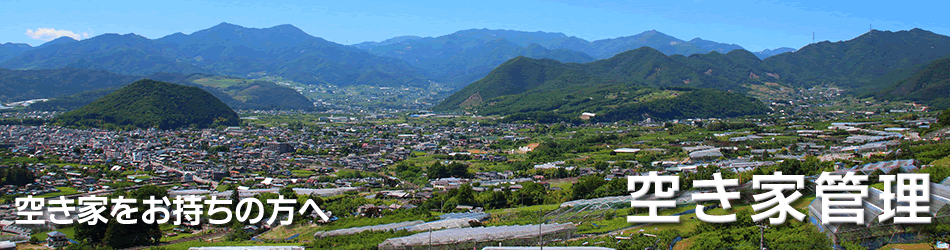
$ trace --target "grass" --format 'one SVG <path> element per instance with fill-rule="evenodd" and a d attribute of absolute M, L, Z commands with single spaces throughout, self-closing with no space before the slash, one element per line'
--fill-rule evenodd
<path fill-rule="evenodd" d="M 190 237 L 195 235 L 197 234 L 187 233 L 178 233 L 178 235 L 170 237 L 165 236 L 163 235 L 161 239 L 162 242 L 168 242 L 176 240 L 183 238 Z M 172 224 L 161 224 L 160 229 L 161 229 L 163 234 L 165 233 L 174 232 L 173 229 L 177 227 L 176 225 Z"/>
<path fill-rule="evenodd" d="M 231 241 L 213 242 L 209 242 L 189 241 L 180 243 L 165 245 L 161 247 L 167 250 L 187 250 L 191 247 L 223 246 L 297 246 L 301 244 L 297 243 L 264 243 L 253 241 Z"/>
<path fill-rule="evenodd" d="M 300 236 L 310 236 L 309 238 L 313 238 L 314 233 L 321 230 L 321 227 L 309 224 L 302 224 L 298 225 L 281 226 L 272 229 L 258 236 L 258 238 L 265 239 L 283 240 L 296 234 L 300 234 Z M 307 238 L 309 237 L 302 237 Z"/>
<path fill-rule="evenodd" d="M 573 182 L 578 180 L 578 178 L 566 178 L 564 179 L 557 179 L 549 181 L 550 186 L 553 187 L 557 187 L 562 189 L 563 190 L 568 190 L 572 188 Z"/>
<path fill-rule="evenodd" d="M 314 171 L 304 170 L 291 170 L 292 174 L 298 177 L 308 177 L 315 173 Z"/>
<path fill-rule="evenodd" d="M 941 159 L 936 160 L 931 163 L 934 167 L 950 167 L 950 156 L 948 156 Z"/>
<path fill-rule="evenodd" d="M 70 195 L 79 193 L 75 188 L 69 187 L 54 187 L 60 191 L 58 192 L 54 192 L 41 195 L 35 197 L 41 198 L 45 198 L 56 197 L 66 195 Z"/>
<path fill-rule="evenodd" d="M 928 243 L 919 243 L 915 244 L 892 244 L 886 245 L 878 249 L 885 250 L 893 249 L 912 250 L 929 250 L 933 249 L 932 244 Z"/>
<path fill-rule="evenodd" d="M 495 215 L 496 214 L 504 214 L 522 212 L 536 212 L 541 209 L 545 209 L 543 210 L 548 211 L 554 210 L 559 208 L 560 204 L 549 204 L 547 205 L 543 205 L 525 206 L 513 208 L 497 209 L 492 209 L 485 212 Z"/>

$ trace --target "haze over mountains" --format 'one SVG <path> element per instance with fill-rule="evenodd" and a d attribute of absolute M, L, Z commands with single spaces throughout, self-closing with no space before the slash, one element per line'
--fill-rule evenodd
<path fill-rule="evenodd" d="M 713 51 L 723 53 L 744 48 L 734 44 L 725 44 L 696 38 L 689 41 L 685 41 L 653 30 L 630 36 L 599 40 L 593 42 L 560 33 L 542 32 L 530 32 L 507 30 L 471 29 L 437 37 L 427 37 L 403 36 L 379 42 L 364 42 L 353 46 L 383 56 L 399 58 L 426 70 L 427 75 L 440 82 L 468 84 L 485 76 L 493 68 L 506 60 L 519 56 L 552 59 L 564 62 L 584 63 L 611 57 L 622 52 L 643 47 L 651 47 L 667 55 L 680 55 L 703 54 Z M 765 51 L 764 54 L 756 54 L 761 58 L 777 54 L 775 51 Z M 788 52 L 790 50 L 783 48 L 776 51 Z"/>
<path fill-rule="evenodd" d="M 249 74 L 264 74 L 279 75 L 305 84 L 316 84 L 394 86 L 421 86 L 427 84 L 424 76 L 415 68 L 400 60 L 377 56 L 355 48 L 334 43 L 309 35 L 290 25 L 282 25 L 264 29 L 247 28 L 225 23 L 187 35 L 179 33 L 153 40 L 134 34 L 106 34 L 72 43 L 57 44 L 49 46 L 44 45 L 20 54 L 0 63 L 0 67 L 15 69 L 37 69 L 71 67 L 86 69 L 102 69 L 121 74 L 144 75 L 160 72 L 181 73 L 206 73 L 245 77 Z"/>
<path fill-rule="evenodd" d="M 37 47 L 7 43 L 0 47 L 0 67 L 12 69 L 49 69 L 70 68 L 107 71 L 112 73 L 143 76 L 163 72 L 182 75 L 201 74 L 205 77 L 226 76 L 225 82 L 240 81 L 236 78 L 255 78 L 263 76 L 277 76 L 307 85 L 417 87 L 441 86 L 460 90 L 436 107 L 445 110 L 463 108 L 461 103 L 468 101 L 470 108 L 503 96 L 523 93 L 541 86 L 587 86 L 622 83 L 629 86 L 710 88 L 746 93 L 755 92 L 766 93 L 775 88 L 806 88 L 825 85 L 841 87 L 859 92 L 873 92 L 886 88 L 924 68 L 929 63 L 950 54 L 950 37 L 919 29 L 895 32 L 874 30 L 847 41 L 814 43 L 797 50 L 789 48 L 749 52 L 737 45 L 720 43 L 696 38 L 686 41 L 652 30 L 635 35 L 594 41 L 588 41 L 561 33 L 479 29 L 464 30 L 438 37 L 402 36 L 379 42 L 366 42 L 349 46 L 334 43 L 310 35 L 291 25 L 282 25 L 260 29 L 224 23 L 190 34 L 175 33 L 158 39 L 149 39 L 133 34 L 106 34 L 79 41 L 64 36 Z M 279 97 L 277 93 L 293 94 L 286 88 L 268 85 L 232 87 L 230 83 L 221 83 L 217 90 L 204 86 L 234 108 L 255 98 L 248 94 L 258 87 L 257 96 Z M 37 84 L 16 81 L 0 83 L 0 89 L 17 92 L 2 96 L 6 101 L 74 94 L 78 92 L 48 93 L 36 89 Z M 530 81 L 525 77 L 504 74 L 517 71 L 512 65 L 520 67 L 541 67 L 558 74 Z M 87 90 L 117 87 L 113 82 Z M 281 107 L 269 101 L 270 107 Z"/>
<path fill-rule="evenodd" d="M 888 87 L 892 82 L 873 81 L 896 69 L 909 68 L 918 68 L 950 53 L 950 37 L 918 29 L 908 31 L 892 32 L 872 31 L 849 41 L 837 42 L 824 42 L 808 45 L 796 52 L 777 55 L 761 60 L 749 51 L 735 50 L 724 54 L 716 52 L 686 56 L 678 55 L 668 56 L 658 50 L 648 47 L 627 51 L 610 58 L 584 64 L 567 64 L 551 60 L 541 60 L 519 57 L 511 60 L 501 65 L 484 78 L 465 87 L 435 106 L 435 110 L 457 110 L 462 109 L 495 110 L 504 105 L 511 96 L 539 92 L 552 96 L 563 96 L 565 92 L 586 93 L 580 89 L 598 86 L 616 85 L 645 86 L 662 88 L 679 86 L 709 88 L 742 92 L 766 92 L 770 89 L 785 87 L 806 88 L 823 85 L 832 85 L 862 91 L 873 91 Z M 536 96 L 533 102 L 518 104 L 524 110 L 555 110 L 572 102 L 568 98 L 561 101 L 542 101 Z"/>
<path fill-rule="evenodd" d="M 202 74 L 156 73 L 144 76 L 118 74 L 102 70 L 77 69 L 68 67 L 59 69 L 25 70 L 12 70 L 0 68 L 0 102 L 5 102 L 34 99 L 53 98 L 49 101 L 34 104 L 29 107 L 34 110 L 66 111 L 78 108 L 110 93 L 121 87 L 142 79 L 149 79 L 202 88 L 234 109 L 282 109 L 309 110 L 313 108 L 313 103 L 295 90 L 266 81 L 242 79 Z"/>
<path fill-rule="evenodd" d="M 591 42 L 559 33 L 477 29 L 466 30 L 435 38 L 408 36 L 398 37 L 381 42 L 367 42 L 351 46 L 337 44 L 310 35 L 291 25 L 281 25 L 263 29 L 242 27 L 234 24 L 222 23 L 213 27 L 190 34 L 175 33 L 158 39 L 150 39 L 134 34 L 105 34 L 80 41 L 65 36 L 33 48 L 25 44 L 4 44 L 0 49 L 0 67 L 14 69 L 47 69 L 69 67 L 84 69 L 100 69 L 122 74 L 145 75 L 158 72 L 218 74 L 241 77 L 253 77 L 266 74 L 277 75 L 306 84 L 394 86 L 427 86 L 429 80 L 447 83 L 460 87 L 479 79 L 499 64 L 517 56 L 553 59 L 566 62 L 588 62 L 609 57 L 624 51 L 645 46 L 653 47 L 667 54 L 689 54 L 713 51 L 727 52 L 742 47 L 697 39 L 685 41 L 652 30 L 637 35 Z"/>

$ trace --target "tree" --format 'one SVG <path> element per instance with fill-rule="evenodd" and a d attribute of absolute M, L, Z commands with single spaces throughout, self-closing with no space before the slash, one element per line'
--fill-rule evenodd
<path fill-rule="evenodd" d="M 512 205 L 520 205 L 522 204 L 528 206 L 542 204 L 547 193 L 546 189 L 543 185 L 533 182 L 525 182 L 521 183 L 522 187 L 518 192 L 513 194 Z"/>
<path fill-rule="evenodd" d="M 430 167 L 426 169 L 426 173 L 429 179 L 435 179 L 442 178 L 447 175 L 447 171 L 444 165 L 437 161 L 437 162 L 433 163 Z"/>
<path fill-rule="evenodd" d="M 460 187 L 458 192 L 455 196 L 459 204 L 466 205 L 471 205 L 475 203 L 475 197 L 474 192 L 472 186 L 468 184 L 465 184 Z"/>
<path fill-rule="evenodd" d="M 572 185 L 572 199 L 580 199 L 595 198 L 599 196 L 595 191 L 603 186 L 608 183 L 603 176 L 597 175 L 588 175 L 580 178 L 576 184 Z"/>
<path fill-rule="evenodd" d="M 137 223 L 129 224 L 120 224 L 115 220 L 110 220 L 103 241 L 106 245 L 115 248 L 125 248 L 143 245 L 148 245 L 158 243 L 163 235 L 157 223 L 148 224 L 141 221 L 142 212 L 135 212 L 132 217 L 139 218 Z"/>
<path fill-rule="evenodd" d="M 949 108 L 945 110 L 938 116 L 938 123 L 941 125 L 946 126 L 950 126 L 950 108 Z"/>
<path fill-rule="evenodd" d="M 86 223 L 77 223 L 74 229 L 74 236 L 78 241 L 83 242 L 88 242 L 97 243 L 103 240 L 109 225 L 106 223 L 98 223 L 95 225 L 89 225 Z M 107 214 L 103 213 L 103 215 L 108 221 L 112 221 L 111 217 Z"/>

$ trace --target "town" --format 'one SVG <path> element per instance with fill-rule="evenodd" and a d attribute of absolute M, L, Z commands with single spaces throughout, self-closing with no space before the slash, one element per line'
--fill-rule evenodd
<path fill-rule="evenodd" d="M 313 215 L 295 219 L 294 225 L 243 224 L 239 226 L 199 224 L 160 227 L 164 237 L 156 243 L 172 249 L 197 241 L 228 245 L 242 242 L 317 247 L 408 249 L 435 245 L 447 249 L 508 244 L 513 246 L 539 244 L 533 237 L 543 236 L 542 244 L 554 246 L 653 247 L 659 245 L 702 244 L 705 236 L 688 209 L 700 203 L 689 196 L 706 189 L 691 186 L 692 181 L 709 179 L 713 171 L 749 184 L 753 176 L 777 171 L 814 177 L 823 172 L 844 173 L 850 171 L 869 175 L 874 191 L 884 188 L 875 176 L 916 172 L 931 174 L 931 209 L 935 222 L 949 220 L 945 201 L 950 195 L 947 121 L 937 119 L 940 113 L 912 103 L 880 103 L 813 91 L 794 101 L 774 101 L 769 116 L 727 119 L 690 119 L 655 122 L 649 119 L 638 123 L 557 123 L 509 122 L 505 117 L 407 112 L 371 114 L 241 111 L 243 125 L 203 129 L 160 130 L 156 129 L 112 130 L 17 124 L 0 126 L 0 161 L 3 177 L 1 219 L 6 240 L 53 247 L 83 245 L 75 226 L 53 224 L 19 225 L 14 198 L 29 196 L 47 198 L 134 193 L 144 187 L 161 187 L 171 197 L 194 195 L 209 197 L 271 197 L 278 194 L 316 200 L 333 218 L 327 222 Z M 661 209 L 660 214 L 682 216 L 684 224 L 629 224 L 623 217 L 647 212 L 632 207 L 625 176 L 645 175 L 652 170 L 681 179 L 675 208 Z M 847 244 L 881 236 L 877 228 L 851 228 L 844 232 L 820 223 L 822 206 L 813 189 L 791 205 L 806 212 L 810 218 L 791 227 L 814 227 L 815 244 Z M 886 237 L 941 230 L 930 228 L 888 226 Z M 43 118 L 37 114 L 3 113 L 11 118 Z M 496 227 L 489 237 L 482 227 Z M 754 202 L 744 194 L 743 207 Z M 868 198 L 865 202 L 877 205 L 882 201 Z M 461 242 L 452 235 L 469 235 Z M 727 213 L 720 207 L 708 213 Z"/>

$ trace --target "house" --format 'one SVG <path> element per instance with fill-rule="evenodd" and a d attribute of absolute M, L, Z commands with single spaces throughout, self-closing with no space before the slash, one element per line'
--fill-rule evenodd
<path fill-rule="evenodd" d="M 594 113 L 584 112 L 584 114 L 583 112 L 579 118 L 583 120 L 588 120 L 596 116 L 596 114 Z"/>
<path fill-rule="evenodd" d="M 246 226 L 242 229 L 248 234 L 255 235 L 259 229 L 259 227 L 252 225 L 247 225 L 249 226 Z"/>
<path fill-rule="evenodd" d="M 612 151 L 615 153 L 636 153 L 640 151 L 640 149 L 634 148 L 619 148 Z"/>
<path fill-rule="evenodd" d="M 281 154 L 294 151 L 294 147 L 290 144 L 288 143 L 284 143 L 272 142 L 268 144 L 268 150 L 272 151 L 277 154 Z"/>
<path fill-rule="evenodd" d="M 66 235 L 60 232 L 57 231 L 47 232 L 48 239 L 47 237 L 47 246 L 51 248 L 55 248 L 64 247 L 69 244 L 69 241 Z"/>

